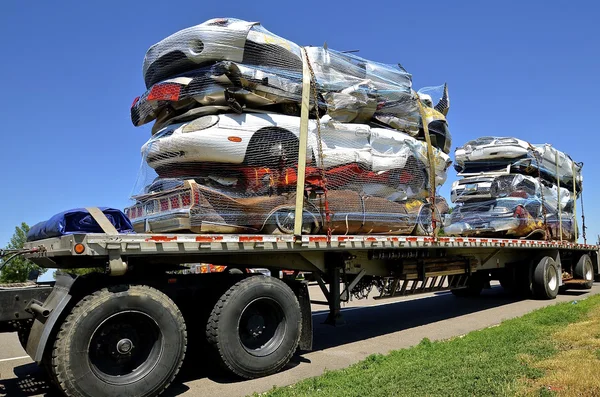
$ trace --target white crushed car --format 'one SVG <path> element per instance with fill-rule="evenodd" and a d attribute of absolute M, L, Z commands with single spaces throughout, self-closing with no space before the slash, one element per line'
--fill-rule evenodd
<path fill-rule="evenodd" d="M 276 168 L 283 166 L 294 167 L 297 162 L 299 141 L 299 118 L 279 114 L 246 113 L 210 115 L 201 117 L 189 122 L 169 125 L 153 136 L 142 148 L 142 154 L 147 163 L 162 177 L 172 176 L 175 169 L 204 164 L 241 165 Z M 400 132 L 361 124 L 347 124 L 335 122 L 326 116 L 321 121 L 323 163 L 325 170 L 349 164 L 356 164 L 363 169 L 377 173 L 408 168 L 408 171 L 427 170 L 427 149 L 425 143 Z M 316 121 L 310 119 L 308 141 L 307 164 L 319 165 L 318 135 Z M 434 148 L 436 184 L 441 186 L 446 179 L 446 171 L 451 163 L 448 155 Z"/>

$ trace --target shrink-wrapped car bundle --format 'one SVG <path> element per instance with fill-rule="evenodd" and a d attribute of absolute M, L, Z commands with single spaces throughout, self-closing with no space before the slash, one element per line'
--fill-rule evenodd
<path fill-rule="evenodd" d="M 450 225 L 445 227 L 446 234 L 468 236 L 506 236 L 520 238 L 546 238 L 571 241 L 576 240 L 577 226 L 574 216 L 575 201 L 582 191 L 581 163 L 576 163 L 567 155 L 548 144 L 532 145 L 527 142 L 516 138 L 483 137 L 472 141 L 456 149 L 455 155 L 456 159 L 455 167 L 462 179 L 453 183 L 451 194 L 451 201 L 458 204 L 452 213 Z"/>
<path fill-rule="evenodd" d="M 304 233 L 330 232 L 343 234 L 366 233 L 410 234 L 431 229 L 431 197 L 434 187 L 444 183 L 450 160 L 448 156 L 451 140 L 445 117 L 449 107 L 447 88 L 439 88 L 439 102 L 435 107 L 429 93 L 412 91 L 411 75 L 400 66 L 384 65 L 323 47 L 302 47 L 269 32 L 257 23 L 224 18 L 214 19 L 171 35 L 148 49 L 143 70 L 147 91 L 135 100 L 130 111 L 135 126 L 154 122 L 151 139 L 142 147 L 143 163 L 134 196 L 135 204 L 126 210 L 137 231 L 176 231 L 256 233 L 290 233 L 294 222 L 296 186 L 298 170 L 300 125 L 304 61 L 309 65 L 312 87 L 306 152 Z M 431 167 L 421 113 L 425 116 L 433 151 Z M 446 202 L 440 199 L 434 214 L 447 209 Z"/>

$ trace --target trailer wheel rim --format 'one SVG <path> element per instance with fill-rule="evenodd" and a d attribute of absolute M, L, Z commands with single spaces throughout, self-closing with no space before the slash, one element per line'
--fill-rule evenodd
<path fill-rule="evenodd" d="M 432 216 L 431 209 L 429 204 L 426 204 L 421 207 L 417 217 L 418 223 L 424 231 L 428 234 L 432 234 Z"/>
<path fill-rule="evenodd" d="M 585 270 L 584 276 L 586 281 L 590 281 L 593 280 L 593 270 L 590 262 L 588 261 L 586 261 L 584 265 L 584 272 Z"/>
<path fill-rule="evenodd" d="M 554 266 L 548 266 L 548 287 L 549 287 L 551 291 L 553 291 L 557 288 L 558 284 L 558 277 L 556 269 Z"/>
<path fill-rule="evenodd" d="M 112 315 L 103 321 L 93 332 L 88 348 L 88 360 L 93 373 L 104 382 L 116 385 L 125 385 L 137 382 L 151 373 L 161 358 L 163 350 L 163 337 L 160 328 L 154 319 L 145 313 L 138 311 L 124 311 Z"/>
<path fill-rule="evenodd" d="M 238 325 L 238 330 L 239 340 L 245 351 L 254 356 L 263 357 L 271 354 L 277 350 L 283 342 L 286 332 L 286 319 L 283 309 L 279 303 L 273 299 L 265 297 L 261 297 L 254 300 L 247 305 L 242 311 Z"/>

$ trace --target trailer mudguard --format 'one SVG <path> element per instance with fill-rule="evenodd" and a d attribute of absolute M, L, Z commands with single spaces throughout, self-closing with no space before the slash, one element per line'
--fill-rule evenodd
<path fill-rule="evenodd" d="M 290 287 L 297 297 L 300 307 L 302 319 L 302 328 L 298 348 L 304 351 L 308 351 L 312 350 L 313 340 L 313 332 L 312 315 L 308 284 L 307 282 L 300 282 L 293 280 L 283 280 Z"/>
<path fill-rule="evenodd" d="M 31 358 L 38 363 L 41 363 L 44 355 L 44 351 L 57 322 L 61 317 L 63 311 L 70 301 L 72 297 L 70 293 L 72 286 L 77 278 L 67 274 L 59 274 L 56 278 L 56 282 L 52 291 L 42 306 L 50 312 L 46 318 L 42 315 L 36 315 L 28 339 L 26 351 Z"/>

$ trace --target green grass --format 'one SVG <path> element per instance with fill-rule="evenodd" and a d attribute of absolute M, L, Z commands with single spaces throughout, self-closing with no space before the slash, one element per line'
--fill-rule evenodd
<path fill-rule="evenodd" d="M 472 332 L 464 336 L 434 343 L 425 338 L 415 347 L 391 352 L 387 355 L 372 355 L 363 361 L 342 370 L 328 371 L 318 377 L 305 380 L 291 386 L 274 389 L 264 394 L 270 397 L 301 396 L 497 396 L 529 394 L 538 395 L 554 395 L 554 389 L 541 386 L 546 372 L 539 364 L 557 355 L 564 348 L 552 336 L 570 324 L 586 320 L 591 309 L 600 308 L 600 296 L 593 296 L 574 304 L 570 302 L 547 307 L 518 318 L 503 322 L 500 326 Z"/>

